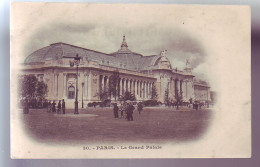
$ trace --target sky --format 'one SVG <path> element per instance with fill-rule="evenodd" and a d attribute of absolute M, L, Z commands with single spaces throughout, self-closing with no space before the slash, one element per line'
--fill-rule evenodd
<path fill-rule="evenodd" d="M 107 4 L 53 3 L 13 3 L 11 15 L 11 35 L 12 47 L 19 56 L 21 63 L 30 54 L 39 49 L 57 42 L 62 42 L 106 53 L 111 53 L 117 51 L 120 47 L 123 35 L 126 35 L 126 41 L 130 50 L 141 54 L 145 56 L 154 55 L 158 55 L 163 50 L 167 50 L 166 55 L 171 62 L 173 68 L 177 68 L 181 70 L 185 68 L 186 59 L 190 59 L 194 75 L 200 79 L 207 80 L 209 75 L 207 72 L 212 68 L 208 60 L 213 57 L 217 60 L 217 52 L 216 47 L 221 47 L 223 41 L 230 38 L 230 34 L 234 25 L 230 27 L 228 23 L 236 18 L 238 10 L 228 7 L 202 6 L 196 5 L 192 6 L 182 5 L 154 5 L 150 4 L 142 5 Z M 240 25 L 240 19 L 237 24 Z"/>

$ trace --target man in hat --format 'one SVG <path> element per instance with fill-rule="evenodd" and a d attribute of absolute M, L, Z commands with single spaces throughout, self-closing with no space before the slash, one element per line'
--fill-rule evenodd
<path fill-rule="evenodd" d="M 59 100 L 58 105 L 57 109 L 58 108 L 57 114 L 60 114 L 61 112 L 61 100 Z"/>
<path fill-rule="evenodd" d="M 62 111 L 64 115 L 65 113 L 65 102 L 63 98 L 62 103 Z"/>
<path fill-rule="evenodd" d="M 114 105 L 113 112 L 114 110 L 114 117 L 117 118 L 118 118 L 118 111 L 119 109 L 116 102 Z"/>

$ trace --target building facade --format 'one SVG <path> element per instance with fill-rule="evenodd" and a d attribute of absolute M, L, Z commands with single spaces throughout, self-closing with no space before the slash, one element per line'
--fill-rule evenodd
<path fill-rule="evenodd" d="M 174 101 L 181 96 L 183 101 L 196 100 L 210 100 L 210 96 L 209 92 L 210 88 L 206 82 L 202 83 L 194 82 L 194 76 L 192 73 L 192 69 L 188 60 L 186 62 L 186 68 L 182 70 L 174 69 L 166 56 L 166 50 L 157 55 L 146 56 L 129 50 L 124 36 L 119 50 L 113 53 L 108 54 L 60 42 L 51 44 L 34 52 L 27 57 L 24 62 L 23 74 L 33 74 L 48 85 L 48 93 L 46 99 L 51 100 L 59 100 L 64 99 L 68 107 L 73 107 L 76 94 L 76 88 L 78 88 L 78 100 L 85 108 L 89 102 L 95 102 L 100 101 L 100 93 L 108 91 L 112 76 L 116 73 L 118 74 L 118 79 L 112 83 L 116 83 L 116 94 L 109 97 L 112 101 L 117 99 L 127 91 L 135 95 L 137 101 L 141 101 L 151 99 L 154 90 L 157 94 L 157 100 L 164 102 L 167 93 L 168 98 Z M 76 66 L 72 67 L 70 66 L 77 54 L 80 58 L 78 69 L 78 78 Z"/>

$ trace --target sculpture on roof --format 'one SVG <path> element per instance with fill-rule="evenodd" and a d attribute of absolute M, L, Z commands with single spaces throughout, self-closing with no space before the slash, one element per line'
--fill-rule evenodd
<path fill-rule="evenodd" d="M 163 50 L 162 52 L 161 50 L 160 56 L 161 56 L 165 57 L 167 50 Z"/>
<path fill-rule="evenodd" d="M 188 57 L 186 60 L 186 66 L 190 66 L 190 59 Z"/>
<path fill-rule="evenodd" d="M 121 49 L 127 49 L 128 47 L 128 46 L 125 40 L 125 35 L 123 35 L 123 41 L 121 45 Z"/>

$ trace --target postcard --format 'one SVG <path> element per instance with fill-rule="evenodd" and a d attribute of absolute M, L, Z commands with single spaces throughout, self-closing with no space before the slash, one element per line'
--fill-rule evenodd
<path fill-rule="evenodd" d="M 11 50 L 10 60 L 11 100 L 10 120 L 11 124 L 11 157 L 16 159 L 39 158 L 69 158 L 76 159 L 101 158 L 105 159 L 126 158 L 251 158 L 251 19 L 249 6 L 221 5 L 130 4 L 51 3 L 37 2 L 12 2 L 11 7 L 11 20 L 10 24 Z"/>

